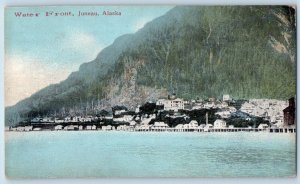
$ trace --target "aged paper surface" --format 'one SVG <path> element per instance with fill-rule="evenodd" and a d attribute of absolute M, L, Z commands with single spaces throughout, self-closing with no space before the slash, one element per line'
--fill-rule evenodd
<path fill-rule="evenodd" d="M 7 178 L 71 178 L 130 177 L 290 177 L 296 175 L 296 125 L 295 114 L 296 92 L 296 33 L 295 8 L 288 6 L 47 6 L 45 7 L 6 7 L 5 12 L 5 169 Z"/>

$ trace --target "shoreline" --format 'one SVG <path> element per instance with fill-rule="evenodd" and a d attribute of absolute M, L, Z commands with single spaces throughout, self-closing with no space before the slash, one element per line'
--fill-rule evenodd
<path fill-rule="evenodd" d="M 252 128 L 223 128 L 213 129 L 215 128 L 209 129 L 178 129 L 171 128 L 167 129 L 138 129 L 118 130 L 104 130 L 100 129 L 90 130 L 64 130 L 66 129 L 58 130 L 51 129 L 33 130 L 21 130 L 23 131 L 15 130 L 5 130 L 5 132 L 50 132 L 48 131 L 55 132 L 66 132 L 70 131 L 75 132 L 83 132 L 92 131 L 97 132 L 95 131 L 102 132 L 179 132 L 183 133 L 184 132 L 205 133 L 210 133 L 227 132 L 231 133 L 244 132 L 253 132 L 260 133 L 258 132 L 271 133 L 295 133 L 297 132 L 296 128 L 270 128 L 266 129 Z"/>

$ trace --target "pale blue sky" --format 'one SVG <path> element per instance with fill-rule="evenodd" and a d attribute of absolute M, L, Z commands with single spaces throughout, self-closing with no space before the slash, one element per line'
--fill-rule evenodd
<path fill-rule="evenodd" d="M 92 61 L 101 50 L 110 45 L 119 36 L 129 33 L 133 33 L 142 28 L 144 24 L 166 13 L 173 6 L 73 6 L 57 7 L 21 7 L 7 8 L 5 12 L 5 78 L 6 106 L 15 104 L 16 102 L 29 96 L 38 90 L 50 84 L 59 82 L 64 79 L 73 71 L 78 70 L 81 63 Z M 45 16 L 46 11 L 61 12 L 72 12 L 75 16 Z M 16 17 L 14 12 L 33 13 L 40 13 L 39 17 Z M 77 17 L 78 11 L 85 12 L 98 12 L 100 16 Z M 121 16 L 106 16 L 102 15 L 103 11 L 114 11 L 121 12 Z"/>
<path fill-rule="evenodd" d="M 225 178 L 221 179 L 217 178 L 215 179 L 211 178 L 205 179 L 206 178 L 196 179 L 179 179 L 181 180 L 173 179 L 156 179 L 155 182 L 168 183 L 173 183 L 178 184 L 186 181 L 193 184 L 204 182 L 203 183 L 230 184 L 231 183 L 240 183 L 249 184 L 267 182 L 274 184 L 278 184 L 287 183 L 294 184 L 299 183 L 299 177 L 295 178 L 280 178 L 282 179 L 274 178 L 253 178 L 233 179 Z M 0 5 L 4 6 L 5 5 L 35 5 L 64 4 L 91 4 L 108 3 L 121 4 L 128 3 L 126 4 L 134 3 L 130 0 L 110 0 L 109 2 L 105 0 L 48 0 L 4 0 L 0 1 Z M 204 0 L 200 1 L 196 0 L 187 0 L 183 1 L 179 0 L 163 0 L 165 1 L 157 0 L 142 0 L 135 3 L 146 4 L 164 4 L 168 3 L 177 4 L 210 4 L 208 5 L 215 4 L 232 5 L 241 4 L 245 5 L 250 4 L 270 4 L 270 1 L 262 0 L 251 0 L 251 2 L 248 0 Z M 98 183 L 104 180 L 92 179 L 83 180 L 73 179 L 57 179 L 53 180 L 42 181 L 44 183 L 50 184 L 67 183 L 77 184 L 86 183 Z M 126 184 L 133 183 L 137 184 L 140 183 L 151 184 L 155 180 L 142 180 L 144 179 L 126 180 L 111 179 L 109 180 L 105 180 L 106 183 L 121 183 Z M 20 183 L 19 181 L 15 180 L 9 180 L 5 179 L 4 173 L 4 167 L 0 167 L 0 171 L 1 175 L 0 183 Z M 271 4 L 297 4 L 297 0 L 272 0 Z M 33 183 L 37 184 L 42 182 L 39 180 L 23 180 L 21 183 L 31 184 Z M 4 48 L 3 43 L 3 32 L 0 28 L 0 41 L 1 39 L 0 46 L 1 50 Z M 3 10 L 4 9 L 0 8 L 0 27 L 3 27 Z M 4 164 L 4 151 L 2 150 L 0 153 L 0 163 Z M 4 135 L 4 126 L 0 126 L 0 136 L 3 137 Z M 1 95 L 1 107 L 3 107 L 3 99 L 4 95 L 2 90 Z M 2 121 L 4 118 L 4 110 L 0 114 Z M 4 140 L 0 144 L 2 148 L 4 148 Z M 3 74 L 3 67 L 0 67 L 0 73 Z M 298 85 L 297 86 L 299 91 L 299 86 L 300 80 L 297 80 Z M 300 71 L 300 65 L 297 65 L 298 71 Z M 299 118 L 300 113 L 300 111 L 296 111 Z M 297 142 L 299 142 L 299 136 L 297 136 Z M 300 150 L 297 154 L 299 158 Z M 299 166 L 300 159 L 297 160 Z M 300 36 L 296 38 L 300 40 Z M 298 28 L 296 32 L 299 32 Z M 300 48 L 298 46 L 297 50 Z"/>

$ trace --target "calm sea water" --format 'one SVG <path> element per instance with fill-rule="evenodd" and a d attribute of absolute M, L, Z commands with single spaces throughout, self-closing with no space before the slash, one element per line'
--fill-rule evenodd
<path fill-rule="evenodd" d="M 20 178 L 93 177 L 283 177 L 296 175 L 296 134 L 278 134 L 245 132 L 231 133 L 195 133 L 153 132 L 103 132 L 99 131 L 61 132 L 5 132 L 6 176 L 14 178 Z"/>

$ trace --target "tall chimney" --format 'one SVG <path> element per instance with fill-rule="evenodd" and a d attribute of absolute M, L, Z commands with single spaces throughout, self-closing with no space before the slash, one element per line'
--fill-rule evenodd
<path fill-rule="evenodd" d="M 208 112 L 206 112 L 206 125 L 208 125 Z"/>

